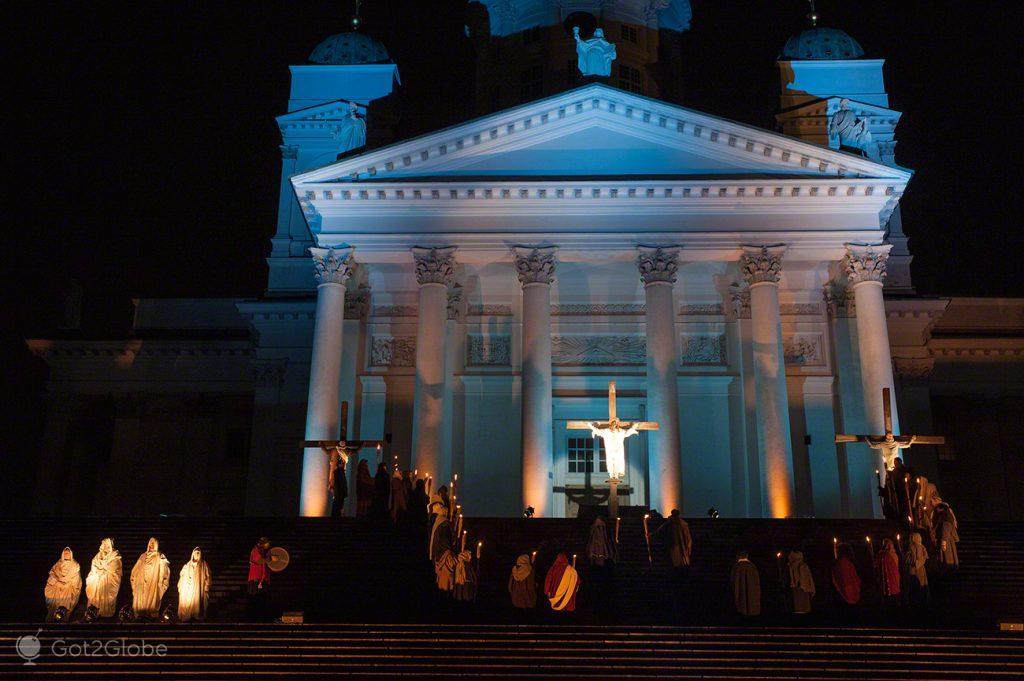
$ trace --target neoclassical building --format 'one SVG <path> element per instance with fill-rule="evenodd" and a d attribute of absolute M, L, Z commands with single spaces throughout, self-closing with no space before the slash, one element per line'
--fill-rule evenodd
<path fill-rule="evenodd" d="M 326 515 L 328 459 L 320 448 L 301 449 L 302 439 L 384 439 L 384 450 L 364 449 L 361 458 L 397 463 L 443 482 L 458 473 L 461 499 L 472 515 L 518 515 L 529 505 L 542 517 L 574 516 L 581 504 L 602 503 L 608 490 L 600 441 L 565 424 L 606 416 L 608 383 L 616 381 L 618 417 L 660 424 L 628 440 L 620 503 L 744 517 L 863 517 L 877 515 L 877 454 L 861 444 L 836 445 L 836 433 L 883 433 L 882 389 L 895 393 L 893 424 L 896 432 L 948 435 L 947 447 L 912 447 L 907 460 L 939 484 L 979 474 L 967 457 L 984 455 L 1008 472 L 1020 463 L 996 440 L 974 451 L 974 433 L 1014 430 L 1012 414 L 1024 395 L 1024 303 L 915 296 L 898 205 L 914 174 L 895 161 L 898 112 L 890 108 L 881 59 L 865 59 L 855 41 L 840 31 L 813 26 L 786 43 L 780 62 L 778 130 L 722 119 L 657 98 L 660 88 L 623 70 L 606 79 L 570 79 L 519 90 L 519 104 L 488 95 L 483 117 L 375 149 L 364 146 L 376 106 L 397 86 L 398 68 L 379 44 L 360 32 L 334 35 L 314 51 L 311 64 L 293 66 L 289 111 L 277 119 L 282 135 L 281 192 L 266 293 L 251 300 L 138 300 L 132 337 L 99 341 L 35 339 L 29 345 L 51 365 L 48 420 L 36 482 L 43 489 L 76 485 L 68 511 Z M 488 64 L 510 40 L 571 42 L 559 3 L 520 3 L 520 13 L 498 12 L 509 2 L 475 5 L 470 37 Z M 612 42 L 638 42 L 636 49 L 619 50 L 640 69 L 665 51 L 656 42 L 689 27 L 688 3 L 664 3 L 669 14 L 641 13 L 643 3 L 621 2 L 591 13 Z M 161 485 L 145 498 L 122 502 L 95 489 L 156 481 L 184 465 L 207 472 L 188 489 Z M 997 405 L 957 424 L 958 410 L 981 394 Z M 1020 518 L 1014 495 L 1024 483 L 1010 475 L 1000 513 Z M 63 471 L 98 460 L 90 490 Z M 945 490 L 954 501 L 983 504 L 968 491 Z"/>

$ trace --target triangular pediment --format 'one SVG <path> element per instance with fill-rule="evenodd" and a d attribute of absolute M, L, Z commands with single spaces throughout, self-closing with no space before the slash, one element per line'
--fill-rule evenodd
<path fill-rule="evenodd" d="M 612 177 L 716 178 L 766 176 L 785 178 L 866 177 L 908 181 L 911 173 L 757 128 L 647 98 L 599 84 L 593 84 L 339 161 L 328 166 L 296 176 L 292 181 L 297 189 L 326 183 L 375 182 L 487 178 Z"/>

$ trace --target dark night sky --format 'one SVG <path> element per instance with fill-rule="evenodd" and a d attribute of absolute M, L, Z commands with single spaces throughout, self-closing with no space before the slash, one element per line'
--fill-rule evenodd
<path fill-rule="evenodd" d="M 264 284 L 266 255 L 275 220 L 280 141 L 272 118 L 286 107 L 289 63 L 302 63 L 321 38 L 345 28 L 351 2 L 289 2 L 5 3 L 7 160 L 16 175 L 6 202 L 5 290 L 15 295 L 7 314 L 15 337 L 43 330 L 56 287 L 72 276 L 84 284 L 86 327 L 97 333 L 117 331 L 130 295 L 258 295 Z M 923 294 L 1024 295 L 1024 279 L 1012 263 L 1020 260 L 1019 119 L 1010 103 L 1021 91 L 1020 29 L 1024 18 L 1019 2 L 916 2 L 820 0 L 823 24 L 843 27 L 863 44 L 869 56 L 885 56 L 887 85 L 893 107 L 903 111 L 896 158 L 917 173 L 902 202 L 918 290 Z M 770 128 L 777 100 L 776 57 L 787 37 L 805 25 L 804 1 L 694 0 L 693 28 L 685 37 L 685 106 Z M 466 91 L 471 81 L 472 52 L 462 36 L 463 4 L 460 0 L 367 0 L 364 4 L 364 29 L 385 43 L 402 72 L 400 138 L 468 119 Z"/>

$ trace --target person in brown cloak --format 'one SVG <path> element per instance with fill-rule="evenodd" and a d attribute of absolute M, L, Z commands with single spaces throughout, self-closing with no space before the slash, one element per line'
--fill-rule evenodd
<path fill-rule="evenodd" d="M 614 563 L 618 555 L 613 541 L 609 536 L 607 525 L 602 517 L 598 516 L 591 525 L 586 550 L 586 554 L 591 565 L 599 568 L 604 567 L 606 562 Z"/>
<path fill-rule="evenodd" d="M 668 535 L 671 562 L 674 568 L 690 567 L 693 541 L 688 523 L 682 517 L 678 510 L 674 509 L 671 513 L 669 519 L 650 535 L 652 537 L 664 533 Z"/>
<path fill-rule="evenodd" d="M 390 510 L 392 522 L 396 524 L 404 523 L 407 509 L 408 499 L 406 486 L 399 471 L 395 470 L 392 475 L 390 483 L 391 493 L 391 505 Z"/>
<path fill-rule="evenodd" d="M 959 539 L 956 517 L 948 503 L 940 502 L 935 508 L 934 516 L 935 530 L 935 543 L 937 551 L 937 557 L 940 568 L 944 571 L 951 571 L 956 569 L 959 565 L 957 546 Z"/>
<path fill-rule="evenodd" d="M 755 565 L 751 562 L 746 551 L 739 551 L 736 556 L 737 561 L 732 568 L 730 578 L 733 594 L 734 605 L 737 613 L 746 617 L 759 616 L 761 609 L 761 596 L 759 572 Z"/>
<path fill-rule="evenodd" d="M 794 614 L 806 614 L 811 612 L 812 607 L 811 602 L 815 592 L 815 585 L 811 571 L 805 561 L 801 551 L 791 551 L 788 558 L 789 583 L 793 610 Z"/>
<path fill-rule="evenodd" d="M 529 556 L 523 553 L 516 560 L 511 572 L 508 584 L 508 589 L 513 606 L 518 609 L 535 609 L 537 597 L 535 573 Z"/>
<path fill-rule="evenodd" d="M 911 542 L 903 557 L 904 564 L 907 574 L 907 598 L 910 605 L 915 607 L 927 604 L 929 594 L 928 577 L 926 567 L 928 553 L 920 533 L 914 532 L 911 536 Z"/>

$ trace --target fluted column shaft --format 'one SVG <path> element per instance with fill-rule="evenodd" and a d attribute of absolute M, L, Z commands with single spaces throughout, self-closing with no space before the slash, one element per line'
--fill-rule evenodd
<path fill-rule="evenodd" d="M 447 315 L 447 290 L 454 277 L 454 247 L 444 248 L 414 248 L 413 253 L 419 287 L 415 364 L 416 377 L 414 398 L 412 466 L 421 473 L 433 476 L 436 482 L 435 488 L 447 480 L 450 473 L 449 462 L 442 460 L 443 445 L 442 441 L 446 371 L 445 350 L 445 334 Z"/>
<path fill-rule="evenodd" d="M 650 482 L 648 504 L 650 508 L 660 510 L 666 517 L 674 508 L 683 511 L 678 394 L 678 363 L 676 357 L 674 287 L 677 276 L 679 247 L 657 248 L 640 247 L 638 251 L 638 266 L 645 293 L 647 404 L 647 419 L 659 423 L 659 430 L 648 432 L 649 470 Z"/>
<path fill-rule="evenodd" d="M 791 439 L 784 357 L 782 349 L 778 284 L 781 274 L 781 259 L 785 245 L 768 246 L 744 246 L 741 264 L 741 271 L 750 288 L 751 329 L 757 405 L 757 419 L 759 442 L 763 459 L 762 471 L 764 490 L 770 517 L 777 518 L 791 517 L 794 512 L 794 489 Z"/>
<path fill-rule="evenodd" d="M 883 281 L 886 276 L 886 264 L 891 245 L 864 245 L 848 244 L 844 267 L 855 298 L 857 332 L 866 425 L 871 434 L 880 434 L 884 432 L 884 416 L 882 394 L 883 388 L 889 388 L 894 398 L 891 402 L 893 432 L 899 434 L 899 422 L 896 405 L 893 369 L 883 294 Z M 884 476 L 885 466 L 880 450 L 873 450 L 877 457 L 875 466 Z"/>
<path fill-rule="evenodd" d="M 550 285 L 553 279 L 555 264 L 555 247 L 520 247 L 515 249 L 516 270 L 523 290 L 522 323 L 522 409 L 521 416 L 522 502 L 524 507 L 533 506 L 536 517 L 552 516 L 550 471 L 552 467 L 553 435 L 551 310 Z"/>
<path fill-rule="evenodd" d="M 317 302 L 310 368 L 305 435 L 306 440 L 324 440 L 337 439 L 340 435 L 340 407 L 339 402 L 345 297 L 345 283 L 351 272 L 351 248 L 337 249 L 311 248 L 317 285 Z M 327 516 L 329 512 L 328 498 L 329 460 L 322 448 L 305 448 L 303 456 L 300 497 L 300 515 L 305 516 Z"/>

